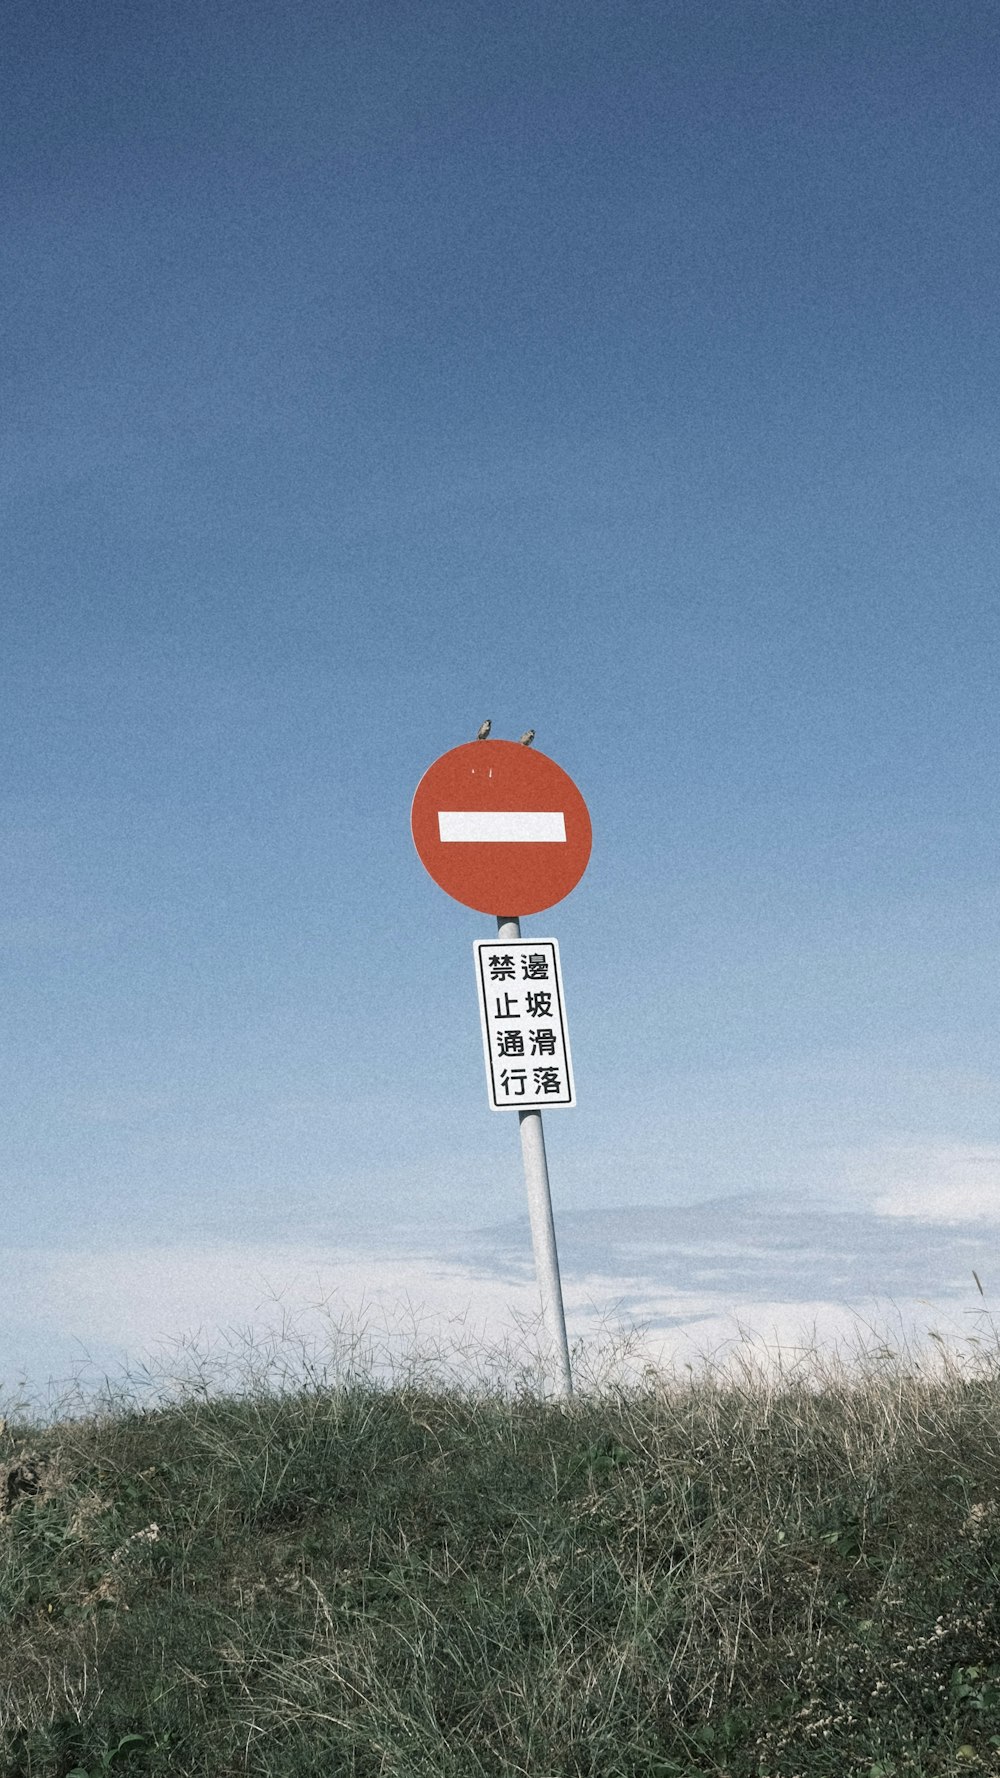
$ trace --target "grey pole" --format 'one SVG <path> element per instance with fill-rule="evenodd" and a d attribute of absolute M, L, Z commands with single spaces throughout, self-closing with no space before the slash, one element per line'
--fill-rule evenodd
<path fill-rule="evenodd" d="M 543 1326 L 548 1348 L 546 1363 L 557 1396 L 572 1396 L 572 1379 L 541 1114 L 540 1109 L 519 1109 L 520 1134 L 537 1280 L 540 1288 Z M 498 938 L 513 940 L 521 937 L 519 916 L 498 916 Z"/>

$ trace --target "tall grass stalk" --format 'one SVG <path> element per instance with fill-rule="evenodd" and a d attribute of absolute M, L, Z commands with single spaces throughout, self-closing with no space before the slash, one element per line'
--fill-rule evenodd
<path fill-rule="evenodd" d="M 182 1345 L 180 1363 L 128 1373 L 94 1400 L 65 1396 L 47 1417 L 8 1401 L 0 1419 L 0 1768 L 5 1778 L 91 1778 L 102 1772 L 200 1778 L 472 1778 L 521 1773 L 527 1778 L 820 1778 L 1000 1772 L 1000 1373 L 997 1338 L 968 1337 L 972 1355 L 956 1354 L 935 1330 L 936 1353 L 892 1345 L 881 1333 L 852 1362 L 810 1346 L 790 1365 L 763 1365 L 748 1344 L 723 1364 L 707 1356 L 685 1376 L 643 1361 L 639 1330 L 621 1327 L 573 1350 L 576 1396 L 558 1403 L 539 1394 L 538 1323 L 519 1323 L 520 1345 L 394 1348 L 330 1314 L 324 1337 L 306 1344 L 287 1320 L 265 1346 L 233 1334 L 220 1355 Z"/>

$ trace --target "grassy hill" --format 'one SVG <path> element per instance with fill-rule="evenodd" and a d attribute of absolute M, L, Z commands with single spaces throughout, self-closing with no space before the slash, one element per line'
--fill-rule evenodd
<path fill-rule="evenodd" d="M 264 1386 L 254 1375 L 211 1389 L 202 1377 L 165 1405 L 141 1407 L 123 1397 L 54 1421 L 9 1414 L 0 1431 L 0 1770 L 5 1778 L 95 1778 L 96 1773 L 303 1778 L 671 1778 L 710 1773 L 736 1778 L 882 1778 L 1000 1772 L 1000 1367 L 981 1353 L 972 1374 L 947 1352 L 936 1370 L 882 1347 L 849 1372 L 814 1353 L 791 1374 L 661 1374 L 580 1390 L 569 1404 L 542 1399 L 528 1378 L 481 1386 L 378 1379 L 355 1370 Z"/>

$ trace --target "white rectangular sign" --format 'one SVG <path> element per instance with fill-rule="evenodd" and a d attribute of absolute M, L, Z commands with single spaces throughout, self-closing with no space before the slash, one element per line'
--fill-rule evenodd
<path fill-rule="evenodd" d="M 547 1106 L 572 1106 L 576 1105 L 557 940 L 551 939 L 473 941 L 489 1099 L 491 1109 L 542 1109 Z"/>

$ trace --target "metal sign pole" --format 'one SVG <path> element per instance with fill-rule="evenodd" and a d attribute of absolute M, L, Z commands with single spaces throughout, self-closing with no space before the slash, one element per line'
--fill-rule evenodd
<path fill-rule="evenodd" d="M 547 1356 L 550 1369 L 554 1369 L 555 1394 L 566 1397 L 572 1396 L 572 1379 L 541 1115 L 537 1108 L 518 1111 L 523 1162 L 537 1278 L 541 1296 L 543 1325 L 549 1349 Z M 519 917 L 497 916 L 498 936 L 501 940 L 515 940 L 521 938 Z"/>

